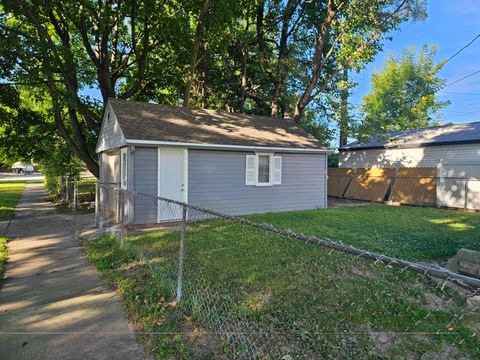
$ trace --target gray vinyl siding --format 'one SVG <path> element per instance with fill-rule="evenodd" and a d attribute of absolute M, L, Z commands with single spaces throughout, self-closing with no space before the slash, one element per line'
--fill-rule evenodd
<path fill-rule="evenodd" d="M 97 153 L 100 152 L 121 147 L 126 145 L 126 141 L 125 137 L 115 116 L 112 110 L 110 109 L 104 113 L 105 115 L 102 121 L 102 126 L 97 144 Z"/>
<path fill-rule="evenodd" d="M 400 149 L 380 149 L 358 150 L 345 152 L 341 152 L 339 162 L 340 167 L 352 167 L 356 168 L 371 167 L 435 167 L 440 163 L 451 163 L 480 162 L 480 144 L 468 144 L 464 145 L 451 145 L 424 147 Z"/>
<path fill-rule="evenodd" d="M 326 185 L 325 163 L 326 159 L 325 154 L 299 154 L 275 153 L 282 156 L 282 184 L 265 187 L 245 186 L 245 169 L 246 155 L 253 153 L 245 152 L 213 151 L 204 150 L 189 150 L 188 157 L 188 178 L 189 190 L 188 195 L 189 203 L 233 215 L 240 215 L 258 213 L 325 208 Z"/>
<path fill-rule="evenodd" d="M 155 195 L 157 195 L 158 174 L 157 173 L 157 148 L 149 148 L 135 147 L 133 154 L 133 165 L 134 177 L 133 181 L 134 185 L 134 191 Z M 134 202 L 135 216 L 135 222 L 148 223 L 155 223 L 157 220 L 157 201 L 152 198 L 141 196 L 135 196 Z"/>

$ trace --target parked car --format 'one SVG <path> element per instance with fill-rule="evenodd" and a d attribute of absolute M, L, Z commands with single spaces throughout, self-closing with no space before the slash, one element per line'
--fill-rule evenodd
<path fill-rule="evenodd" d="M 23 172 L 25 168 L 24 164 L 21 162 L 17 162 L 12 165 L 12 169 L 15 173 L 19 174 Z"/>

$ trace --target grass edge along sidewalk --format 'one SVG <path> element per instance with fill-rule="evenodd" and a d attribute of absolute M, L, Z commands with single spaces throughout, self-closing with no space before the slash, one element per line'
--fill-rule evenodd
<path fill-rule="evenodd" d="M 313 351 L 318 355 L 339 357 L 342 352 L 348 351 L 351 356 L 379 358 L 414 352 L 421 355 L 475 358 L 480 355 L 479 337 L 472 324 L 480 321 L 473 313 L 462 313 L 465 301 L 448 288 L 433 283 L 426 277 L 364 260 L 354 256 L 332 252 L 298 241 L 269 236 L 259 229 L 246 229 L 240 225 L 216 220 L 194 228 L 187 235 L 187 259 L 204 260 L 190 265 L 186 271 L 218 291 L 213 294 L 219 299 L 235 298 L 232 307 L 215 304 L 209 308 L 203 308 L 205 315 L 210 312 L 226 321 L 239 315 L 248 319 L 263 331 L 273 328 L 293 335 L 285 341 L 285 356 L 302 341 L 308 343 L 305 358 Z M 176 356 L 183 358 L 197 358 L 200 344 L 211 358 L 229 357 L 242 349 L 230 349 L 228 339 L 209 336 L 200 316 L 175 303 L 165 279 L 157 276 L 148 263 L 175 271 L 176 264 L 171 261 L 177 253 L 177 234 L 164 232 L 137 235 L 127 240 L 127 246 L 121 247 L 109 237 L 87 244 L 89 256 L 109 281 L 116 285 L 126 302 L 127 307 L 144 331 L 160 332 L 164 335 L 148 338 L 154 352 L 161 357 Z M 320 324 L 320 330 L 331 329 L 340 330 L 341 335 L 331 334 L 332 342 L 315 338 L 315 324 Z M 137 250 L 145 250 L 154 254 L 150 261 L 138 258 Z M 248 217 L 254 220 L 270 215 Z M 331 326 L 322 329 L 322 324 Z"/>
<path fill-rule="evenodd" d="M 7 257 L 7 240 L 6 233 L 9 221 L 13 218 L 14 214 L 15 208 L 20 198 L 25 186 L 25 182 L 12 182 L 8 181 L 2 182 L 0 180 L 0 221 L 5 224 L 0 230 L 0 279 L 3 279 L 4 263 Z"/>

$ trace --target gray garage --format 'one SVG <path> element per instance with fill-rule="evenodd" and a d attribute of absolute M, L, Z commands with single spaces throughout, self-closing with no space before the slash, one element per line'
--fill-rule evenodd
<path fill-rule="evenodd" d="M 195 205 L 233 215 L 323 208 L 327 206 L 326 178 L 327 174 L 327 155 L 330 151 L 292 121 L 266 117 L 207 110 L 197 110 L 147 103 L 110 99 L 107 105 L 96 150 L 100 160 L 100 182 L 131 191 L 146 193 Z M 131 204 L 136 221 L 144 219 L 150 221 L 161 216 L 150 209 L 142 208 L 142 204 Z"/>

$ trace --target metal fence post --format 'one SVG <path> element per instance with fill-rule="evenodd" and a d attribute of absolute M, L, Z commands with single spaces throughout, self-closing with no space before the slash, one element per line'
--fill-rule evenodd
<path fill-rule="evenodd" d="M 466 211 L 468 207 L 468 178 L 465 178 L 465 183 L 464 200 L 464 210 Z"/>
<path fill-rule="evenodd" d="M 69 199 L 69 180 L 67 175 L 65 178 L 65 202 L 67 205 L 68 207 Z"/>
<path fill-rule="evenodd" d="M 120 203 L 120 222 L 119 220 L 120 228 L 120 235 L 119 233 L 120 239 L 120 244 L 124 246 L 124 226 L 125 224 L 124 220 L 125 200 L 125 194 L 124 192 L 121 188 L 118 193 L 119 197 L 118 196 L 118 200 Z"/>
<path fill-rule="evenodd" d="M 98 197 L 98 202 L 99 222 L 99 228 L 102 229 L 104 228 L 104 224 L 106 213 L 106 206 L 104 205 L 105 201 L 105 190 L 104 186 L 100 182 L 98 185 L 99 192 Z"/>
<path fill-rule="evenodd" d="M 182 205 L 182 217 L 180 233 L 180 238 L 179 261 L 178 273 L 177 290 L 177 303 L 180 304 L 182 297 L 183 276 L 184 264 L 184 244 L 185 240 L 186 222 L 187 207 L 184 205 Z"/>
<path fill-rule="evenodd" d="M 114 218 L 113 220 L 115 225 L 118 225 L 120 222 L 120 189 L 116 188 L 113 189 L 114 198 L 115 210 L 114 214 Z"/>
<path fill-rule="evenodd" d="M 75 212 L 77 208 L 77 206 L 78 198 L 77 200 L 78 194 L 78 179 L 76 178 L 74 178 L 73 195 L 73 208 Z"/>
<path fill-rule="evenodd" d="M 95 226 L 98 227 L 99 225 L 99 185 L 98 181 L 95 181 Z"/>

